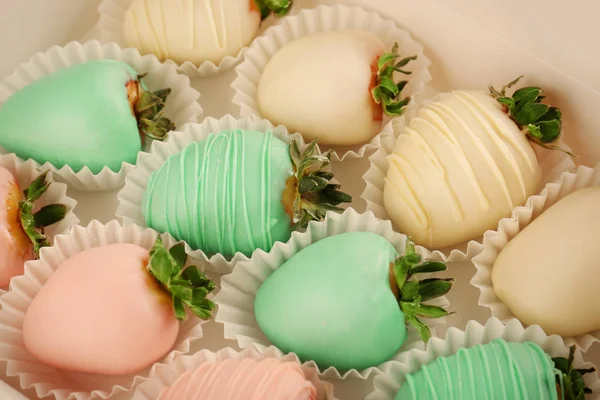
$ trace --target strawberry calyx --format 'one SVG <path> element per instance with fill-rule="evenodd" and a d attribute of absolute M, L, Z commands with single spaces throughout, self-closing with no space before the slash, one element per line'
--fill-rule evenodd
<path fill-rule="evenodd" d="M 299 228 L 305 228 L 311 220 L 319 221 L 324 219 L 328 211 L 343 212 L 343 208 L 338 206 L 342 203 L 349 203 L 353 200 L 351 196 L 339 190 L 342 185 L 330 183 L 334 176 L 329 168 L 331 161 L 331 151 L 321 154 L 316 153 L 316 146 L 318 139 L 314 139 L 302 153 L 296 141 L 292 141 L 289 147 L 294 173 L 286 185 L 286 189 L 283 194 L 283 203 L 295 226 Z M 292 205 L 288 204 L 293 200 Z"/>
<path fill-rule="evenodd" d="M 524 87 L 517 90 L 510 97 L 506 95 L 507 90 L 516 85 L 524 76 L 522 75 L 511 82 L 503 86 L 500 91 L 496 90 L 491 84 L 489 88 L 490 95 L 500 103 L 507 114 L 525 134 L 529 141 L 541 147 L 548 149 L 561 151 L 575 158 L 575 155 L 565 149 L 553 144 L 560 137 L 562 130 L 561 110 L 556 107 L 541 103 L 546 97 L 542 88 L 536 87 Z"/>
<path fill-rule="evenodd" d="M 417 55 L 403 58 L 398 53 L 398 43 L 395 43 L 391 51 L 382 55 L 377 61 L 376 76 L 376 84 L 371 90 L 371 94 L 375 103 L 382 106 L 384 113 L 389 116 L 398 116 L 402 114 L 404 108 L 410 101 L 410 97 L 401 98 L 401 92 L 409 82 L 406 79 L 399 82 L 394 81 L 394 73 L 398 72 L 405 75 L 409 75 L 413 72 L 403 69 L 409 62 L 417 59 Z"/>
<path fill-rule="evenodd" d="M 408 238 L 405 253 L 390 264 L 390 271 L 389 275 L 390 285 L 404 314 L 406 324 L 411 325 L 418 331 L 422 340 L 427 343 L 431 336 L 430 328 L 418 318 L 441 318 L 450 314 L 447 310 L 438 306 L 422 303 L 429 300 L 443 296 L 449 292 L 452 287 L 454 279 L 429 278 L 421 280 L 412 280 L 416 275 L 426 273 L 433 273 L 446 270 L 448 266 L 444 262 L 428 261 L 422 262 L 422 257 L 416 253 L 415 244 Z"/>
<path fill-rule="evenodd" d="M 62 204 L 51 204 L 43 207 L 34 213 L 35 203 L 48 189 L 52 182 L 47 180 L 47 176 L 48 172 L 46 171 L 39 176 L 32 182 L 28 188 L 23 191 L 24 199 L 18 203 L 20 224 L 23 231 L 32 242 L 34 253 L 37 258 L 42 247 L 50 246 L 49 238 L 44 233 L 44 228 L 58 222 L 64 218 L 68 208 Z"/>
<path fill-rule="evenodd" d="M 215 284 L 195 265 L 185 266 L 188 258 L 183 243 L 176 244 L 167 251 L 161 238 L 157 237 L 149 253 L 148 270 L 160 285 L 164 292 L 170 296 L 176 319 L 183 321 L 187 319 L 186 307 L 190 309 L 196 316 L 202 319 L 210 319 L 215 306 L 213 302 L 205 297 L 215 289 Z"/>
<path fill-rule="evenodd" d="M 131 80 L 126 84 L 128 99 L 132 113 L 137 120 L 139 133 L 143 144 L 147 137 L 152 139 L 161 141 L 166 138 L 167 133 L 175 129 L 175 124 L 170 120 L 164 116 L 164 109 L 167 99 L 171 92 L 171 88 L 162 89 L 152 92 L 143 89 L 141 83 L 146 74 L 137 75 L 137 80 Z"/>
<path fill-rule="evenodd" d="M 290 10 L 293 4 L 293 0 L 250 0 L 254 1 L 259 10 L 261 14 L 261 20 L 265 19 L 272 14 L 274 14 L 279 17 L 285 16 Z"/>
<path fill-rule="evenodd" d="M 595 372 L 595 368 L 583 369 L 577 369 L 573 368 L 574 356 L 576 348 L 573 344 L 570 349 L 568 358 L 560 357 L 551 359 L 554 363 L 555 367 L 561 374 L 561 376 L 557 376 L 557 384 L 558 398 L 564 398 L 564 400 L 584 400 L 587 395 L 593 393 L 590 388 L 586 387 L 583 377 L 584 374 Z"/>

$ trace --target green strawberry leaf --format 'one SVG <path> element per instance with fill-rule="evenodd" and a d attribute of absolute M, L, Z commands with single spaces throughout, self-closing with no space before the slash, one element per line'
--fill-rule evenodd
<path fill-rule="evenodd" d="M 38 200 L 47 190 L 51 183 L 47 181 L 47 177 L 48 171 L 46 171 L 36 178 L 24 192 L 25 200 L 32 203 Z"/>
<path fill-rule="evenodd" d="M 431 273 L 443 271 L 447 269 L 447 267 L 445 263 L 441 262 L 430 261 L 426 261 L 419 265 L 414 267 L 412 270 L 412 274 L 427 273 Z"/>
<path fill-rule="evenodd" d="M 320 220 L 324 219 L 328 211 L 343 212 L 339 204 L 352 201 L 352 197 L 338 190 L 341 185 L 329 183 L 334 175 L 329 171 L 331 152 L 317 154 L 317 138 L 306 147 L 305 152 L 301 152 L 296 141 L 292 141 L 289 148 L 290 156 L 294 170 L 293 180 L 296 191 L 292 204 L 284 204 L 286 209 L 292 208 L 293 212 L 292 219 L 296 228 L 305 228 L 311 220 Z"/>
<path fill-rule="evenodd" d="M 524 101 L 528 103 L 533 102 L 541 95 L 542 91 L 540 88 L 534 87 L 525 87 L 519 89 L 514 92 L 512 98 L 516 101 Z"/>
<path fill-rule="evenodd" d="M 33 214 L 34 224 L 35 228 L 43 228 L 54 224 L 62 220 L 65 216 L 67 212 L 67 206 L 60 204 L 51 204 L 43 207 L 37 212 Z"/>
<path fill-rule="evenodd" d="M 167 250 L 163 245 L 162 238 L 158 237 L 152 247 L 148 264 L 148 269 L 155 279 L 162 284 L 162 288 L 171 296 L 175 314 L 178 320 L 186 319 L 185 306 L 189 307 L 192 312 L 200 318 L 206 319 L 211 317 L 212 311 L 215 307 L 214 303 L 205 297 L 215 289 L 215 284 L 202 272 L 195 265 L 185 266 L 187 259 L 183 244 L 178 244 Z"/>
<path fill-rule="evenodd" d="M 425 301 L 440 297 L 445 295 L 451 290 L 454 280 L 450 279 L 431 278 L 429 279 L 425 279 L 420 281 L 418 285 L 418 293 L 422 300 Z"/>
<path fill-rule="evenodd" d="M 384 113 L 390 116 L 394 116 L 401 115 L 405 106 L 410 103 L 410 98 L 401 99 L 400 96 L 408 81 L 403 81 L 396 83 L 394 79 L 394 73 L 398 72 L 409 76 L 412 72 L 401 69 L 411 61 L 416 60 L 417 56 L 406 57 L 397 62 L 395 61 L 401 56 L 397 53 L 399 44 L 395 43 L 390 52 L 383 54 L 378 60 L 377 64 L 376 85 L 371 91 L 372 98 L 376 104 L 383 104 L 383 109 Z"/>
<path fill-rule="evenodd" d="M 421 263 L 421 257 L 416 251 L 415 244 L 408 238 L 406 244 L 405 253 L 389 265 L 394 276 L 397 287 L 392 290 L 396 294 L 400 308 L 405 315 L 406 323 L 413 326 L 419 333 L 422 339 L 426 342 L 431 335 L 428 327 L 419 320 L 418 316 L 429 318 L 440 318 L 448 315 L 448 311 L 441 307 L 426 304 L 422 302 L 440 297 L 449 292 L 453 284 L 453 279 L 430 278 L 421 280 L 412 280 L 415 274 L 442 271 L 446 269 L 446 264 L 439 262 L 426 261 Z M 390 276 L 390 285 L 394 282 Z"/>
<path fill-rule="evenodd" d="M 175 314 L 176 319 L 180 320 L 184 320 L 187 318 L 185 310 L 185 307 L 182 300 L 181 299 L 177 297 L 173 297 L 172 299 L 174 312 Z"/>
<path fill-rule="evenodd" d="M 536 123 L 542 116 L 548 112 L 550 107 L 548 105 L 537 103 L 519 103 L 515 108 L 515 120 L 520 126 L 524 126 Z"/>
<path fill-rule="evenodd" d="M 562 376 L 562 386 L 559 378 L 557 377 L 556 385 L 560 388 L 565 400 L 576 400 L 585 399 L 585 394 L 591 394 L 592 390 L 586 387 L 583 377 L 584 374 L 595 372 L 595 368 L 585 369 L 575 369 L 573 366 L 575 350 L 576 350 L 575 346 L 571 346 L 568 358 L 559 357 L 551 359 L 554 363 L 555 368 L 561 372 Z"/>
<path fill-rule="evenodd" d="M 175 262 L 179 269 L 182 269 L 185 265 L 187 259 L 187 255 L 185 252 L 185 247 L 183 243 L 180 243 L 173 246 L 169 249 L 169 253 Z"/>
<path fill-rule="evenodd" d="M 53 224 L 61 220 L 65 217 L 67 210 L 66 206 L 58 204 L 52 204 L 41 208 L 37 213 L 33 214 L 35 206 L 35 202 L 40 199 L 50 186 L 53 183 L 47 179 L 47 171 L 36 178 L 23 193 L 25 199 L 18 204 L 19 210 L 19 217 L 22 230 L 28 237 L 32 243 L 35 256 L 38 257 L 40 249 L 50 245 L 48 238 L 44 233 L 43 228 Z"/>
<path fill-rule="evenodd" d="M 444 308 L 432 305 L 423 304 L 419 304 L 415 310 L 415 314 L 422 317 L 429 318 L 440 318 L 448 315 L 449 313 Z"/>
<path fill-rule="evenodd" d="M 156 279 L 164 285 L 169 286 L 173 273 L 178 267 L 176 261 L 166 249 L 160 237 L 158 237 L 150 251 L 150 257 L 149 262 L 150 270 Z"/>
<path fill-rule="evenodd" d="M 560 135 L 562 126 L 560 110 L 556 107 L 551 106 L 541 103 L 545 98 L 542 88 L 534 87 L 526 87 L 516 90 L 511 97 L 506 96 L 506 90 L 517 84 L 522 77 L 521 76 L 503 87 L 501 91 L 496 90 L 493 86 L 489 86 L 490 95 L 496 99 L 502 105 L 509 116 L 526 135 L 531 142 L 544 148 L 561 151 L 572 156 L 573 154 L 551 143 L 557 140 Z"/>

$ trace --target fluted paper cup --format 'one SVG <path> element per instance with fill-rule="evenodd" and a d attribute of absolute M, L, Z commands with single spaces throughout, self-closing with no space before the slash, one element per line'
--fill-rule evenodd
<path fill-rule="evenodd" d="M 439 99 L 448 94 L 440 94 L 432 99 L 408 108 L 404 115 L 393 119 L 385 128 L 381 136 L 380 146 L 374 154 L 369 157 L 370 166 L 363 177 L 366 185 L 361 197 L 366 201 L 366 209 L 373 212 L 379 219 L 391 219 L 384 205 L 384 190 L 385 180 L 389 167 L 388 156 L 392 154 L 397 140 L 409 123 L 411 119 L 417 116 L 420 109 L 424 106 Z M 536 153 L 542 172 L 542 177 L 537 193 L 541 191 L 546 183 L 554 181 L 560 177 L 560 173 L 574 169 L 575 165 L 571 157 L 560 151 L 546 150 L 536 145 L 532 145 Z M 460 262 L 469 261 L 482 251 L 482 237 L 439 250 L 448 262 Z M 560 145 L 564 148 L 568 148 L 565 144 Z M 398 228 L 394 224 L 394 230 Z M 529 202 L 531 198 L 526 201 Z"/>
<path fill-rule="evenodd" d="M 125 39 L 124 26 L 126 12 L 132 0 L 103 0 L 98 7 L 99 18 L 96 28 L 100 37 L 100 41 L 104 43 L 115 42 L 123 47 L 130 47 Z M 199 77 L 207 77 L 219 74 L 231 69 L 241 62 L 248 47 L 243 47 L 236 55 L 226 56 L 218 64 L 208 60 L 198 65 L 188 61 L 179 64 L 172 60 L 164 61 L 176 67 L 178 71 L 192 78 Z M 264 30 L 277 23 L 278 18 L 271 16 L 262 21 L 256 36 L 260 36 Z"/>
<path fill-rule="evenodd" d="M 191 124 L 186 126 L 183 131 L 172 135 L 164 142 L 155 142 L 149 153 L 141 153 L 135 169 L 127 176 L 125 186 L 118 194 L 119 204 L 117 211 L 117 216 L 122 217 L 125 224 L 133 223 L 145 227 L 146 222 L 142 212 L 143 199 L 149 179 L 153 172 L 159 169 L 169 157 L 180 152 L 190 144 L 206 139 L 210 134 L 230 130 L 238 129 L 265 132 L 272 132 L 274 136 L 286 143 L 297 140 L 301 149 L 305 147 L 305 143 L 299 134 L 289 134 L 286 128 L 279 126 L 275 127 L 268 121 L 259 118 L 255 116 L 238 119 L 228 115 L 220 119 L 208 118 L 199 124 Z M 195 249 L 186 244 L 186 251 L 192 258 L 209 262 L 207 268 L 213 272 L 224 274 L 231 272 L 236 262 L 248 260 L 247 256 L 239 252 L 231 258 L 227 258 L 220 254 L 209 256 L 201 250 Z M 170 235 L 166 234 L 174 240 Z"/>
<path fill-rule="evenodd" d="M 260 250 L 255 252 L 250 260 L 238 263 L 232 273 L 223 277 L 221 282 L 222 288 L 214 299 L 218 306 L 216 321 L 224 324 L 225 338 L 237 340 L 239 346 L 243 349 L 254 345 L 264 349 L 272 344 L 268 338 L 262 333 L 254 314 L 254 301 L 258 290 L 265 280 L 287 260 L 304 248 L 326 237 L 353 231 L 370 232 L 380 235 L 390 242 L 400 254 L 404 253 L 407 236 L 393 231 L 390 222 L 377 219 L 372 213 L 360 214 L 350 207 L 344 213 L 340 214 L 330 212 L 324 221 L 310 222 L 305 232 L 294 232 L 288 243 L 276 243 L 269 253 Z M 380 366 L 359 370 L 340 371 L 332 367 L 322 370 L 316 364 L 312 363 L 325 378 L 341 379 L 350 378 L 367 379 L 370 375 L 380 372 Z M 398 354 L 416 347 L 423 347 L 423 343 L 416 331 L 409 327 L 407 338 Z M 440 260 L 439 254 L 432 254 L 424 248 L 417 246 L 417 251 L 425 259 Z M 430 327 L 434 336 L 436 326 L 445 323 L 444 318 L 424 320 Z M 432 300 L 431 304 L 445 306 L 449 304 L 445 296 Z"/>
<path fill-rule="evenodd" d="M 189 78 L 178 74 L 174 67 L 160 62 L 156 57 L 150 55 L 142 56 L 136 49 L 122 49 L 114 43 L 103 45 L 96 41 L 90 41 L 85 43 L 71 42 L 63 47 L 53 46 L 45 52 L 36 53 L 29 61 L 22 64 L 10 75 L 0 81 L 0 107 L 13 94 L 44 76 L 69 66 L 93 60 L 109 59 L 121 61 L 129 65 L 139 73 L 147 73 L 143 81 L 151 91 L 168 87 L 172 89 L 164 110 L 165 116 L 175 123 L 178 128 L 182 128 L 185 124 L 197 122 L 197 117 L 203 113 L 198 101 L 200 94 L 190 86 Z M 113 189 L 123 185 L 126 174 L 133 168 L 132 164 L 123 162 L 120 171 L 114 172 L 105 166 L 98 175 L 93 173 L 86 167 L 76 173 L 69 165 L 58 168 L 47 161 L 44 165 L 36 164 L 37 169 L 52 171 L 57 179 L 76 189 L 86 191 L 101 191 Z M 7 153 L 1 147 L 0 153 Z"/>
<path fill-rule="evenodd" d="M 47 179 L 51 184 L 46 192 L 36 203 L 37 209 L 50 204 L 64 204 L 67 208 L 67 212 L 64 219 L 56 223 L 45 228 L 45 232 L 48 236 L 51 243 L 56 235 L 67 231 L 72 227 L 79 223 L 79 219 L 73 212 L 77 202 L 73 199 L 67 196 L 67 187 L 64 183 L 52 182 L 53 178 L 49 171 Z M 34 161 L 21 162 L 13 153 L 8 155 L 0 155 L 0 166 L 5 168 L 11 172 L 16 179 L 20 189 L 24 190 L 30 186 L 31 182 L 41 175 L 42 171 L 38 170 Z M 0 253 L 0 264 L 2 264 L 4 255 Z M 5 292 L 0 288 L 0 294 Z"/>
<path fill-rule="evenodd" d="M 399 360 L 388 363 L 384 366 L 385 374 L 375 377 L 374 382 L 374 392 L 367 396 L 366 400 L 394 400 L 399 389 L 405 383 L 407 374 L 414 374 L 422 367 L 429 364 L 439 357 L 447 357 L 455 354 L 461 349 L 489 343 L 500 338 L 508 342 L 531 342 L 537 344 L 551 357 L 567 357 L 569 353 L 569 347 L 559 336 L 553 335 L 549 336 L 538 326 L 523 327 L 518 320 L 511 320 L 505 324 L 495 318 L 491 318 L 483 325 L 471 320 L 463 331 L 453 327 L 448 330 L 445 338 L 432 338 L 427 346 L 426 350 L 415 349 L 403 354 Z M 592 389 L 600 389 L 600 380 L 596 371 L 588 374 L 584 375 L 585 384 Z M 583 361 L 581 352 L 576 351 L 573 365 L 577 368 L 590 368 L 594 365 Z M 597 398 L 600 393 L 595 391 L 593 398 Z"/>
<path fill-rule="evenodd" d="M 492 315 L 504 321 L 517 317 L 510 310 L 496 295 L 492 281 L 492 271 L 496 260 L 505 245 L 546 210 L 571 193 L 586 188 L 600 185 L 600 165 L 593 168 L 582 166 L 574 173 L 564 172 L 557 181 L 547 184 L 540 194 L 531 197 L 524 206 L 516 208 L 511 217 L 500 220 L 497 230 L 486 232 L 483 237 L 483 251 L 472 260 L 478 271 L 470 282 L 481 291 L 478 304 L 482 306 L 490 308 Z M 574 344 L 583 351 L 587 351 L 594 342 L 600 341 L 600 331 L 596 331 L 577 336 L 563 338 L 568 346 Z"/>
<path fill-rule="evenodd" d="M 158 234 L 150 229 L 142 229 L 134 225 L 121 226 L 116 220 L 105 225 L 93 220 L 87 227 L 76 226 L 67 234 L 57 236 L 53 247 L 42 248 L 39 260 L 27 262 L 24 275 L 11 280 L 11 290 L 0 297 L 0 335 L 2 342 L 0 349 L 0 360 L 6 361 L 6 374 L 10 377 L 18 377 L 21 389 L 34 389 L 39 397 L 53 396 L 58 400 L 86 400 L 94 398 L 105 399 L 131 390 L 146 377 L 152 374 L 154 366 L 132 375 L 111 376 L 68 371 L 48 366 L 34 356 L 24 347 L 22 327 L 25 315 L 31 303 L 43 286 L 62 262 L 87 249 L 115 243 L 132 243 L 147 249 L 151 248 Z M 165 363 L 171 362 L 177 355 L 188 353 L 192 340 L 202 337 L 202 320 L 188 314 L 188 319 L 180 324 L 179 334 L 171 351 L 158 362 Z M 163 237 L 167 246 L 175 245 Z"/>
<path fill-rule="evenodd" d="M 410 95 L 417 103 L 425 93 L 431 77 L 428 68 L 431 62 L 423 53 L 423 46 L 412 39 L 409 33 L 399 28 L 394 21 L 385 18 L 375 12 L 356 7 L 341 5 L 322 6 L 312 9 L 302 10 L 298 14 L 281 20 L 279 24 L 269 29 L 252 43 L 242 63 L 236 68 L 237 76 L 232 85 L 234 92 L 233 103 L 240 107 L 240 116 L 261 115 L 257 102 L 257 89 L 262 74 L 273 55 L 286 44 L 302 37 L 321 32 L 348 30 L 360 30 L 372 33 L 384 43 L 386 49 L 391 49 L 396 41 L 399 45 L 399 49 L 402 55 L 417 55 L 418 59 L 410 63 L 410 70 L 414 72 L 407 78 L 409 82 L 402 93 Z M 380 146 L 380 138 L 378 134 L 370 142 L 363 145 L 332 147 L 332 159 L 336 161 L 361 158 Z M 329 150 L 329 147 L 322 146 L 322 150 Z"/>
<path fill-rule="evenodd" d="M 183 356 L 178 357 L 169 364 L 162 364 L 157 366 L 147 380 L 138 386 L 133 396 L 133 400 L 156 400 L 164 389 L 174 384 L 179 377 L 187 371 L 192 372 L 198 368 L 203 364 L 208 363 L 214 364 L 229 359 L 241 360 L 249 358 L 260 360 L 267 358 L 274 358 L 284 362 L 300 363 L 297 357 L 292 354 L 284 354 L 274 347 L 270 347 L 261 352 L 254 348 L 250 348 L 240 351 L 229 348 L 225 348 L 215 353 L 207 350 L 202 350 L 193 355 Z M 317 390 L 317 400 L 336 400 L 333 394 L 333 386 L 326 382 L 320 380 L 316 370 L 305 363 L 300 365 L 307 379 L 314 385 Z"/>

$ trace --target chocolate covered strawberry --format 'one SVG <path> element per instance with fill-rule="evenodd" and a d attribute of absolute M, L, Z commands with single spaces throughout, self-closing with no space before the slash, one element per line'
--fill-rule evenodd
<path fill-rule="evenodd" d="M 134 373 L 152 364 L 170 351 L 179 333 L 179 321 L 186 319 L 186 307 L 199 318 L 208 319 L 214 306 L 206 297 L 215 288 L 214 283 L 193 265 L 185 267 L 187 257 L 182 243 L 167 250 L 158 237 L 150 251 L 135 244 L 119 243 L 84 250 L 60 264 L 33 300 L 26 313 L 23 325 L 23 338 L 26 349 L 46 364 L 59 368 L 82 372 L 112 375 Z"/>
<path fill-rule="evenodd" d="M 14 175 L 7 168 L 0 167 L 0 287 L 6 287 L 12 277 L 23 274 L 25 262 L 34 258 L 38 255 L 40 248 L 49 245 L 48 237 L 44 233 L 44 228 L 53 224 L 63 219 L 67 210 L 66 206 L 61 204 L 53 204 L 47 205 L 34 212 L 35 204 L 52 183 L 47 180 L 47 172 L 40 175 L 26 190 L 22 192 Z"/>
<path fill-rule="evenodd" d="M 219 254 L 230 257 L 239 252 L 248 256 L 257 249 L 270 250 L 276 241 L 286 242 L 295 228 L 305 228 L 309 221 L 323 219 L 328 211 L 343 211 L 339 204 L 351 201 L 351 196 L 339 191 L 340 185 L 329 182 L 334 176 L 328 169 L 330 162 L 329 153 L 317 154 L 315 140 L 301 153 L 296 141 L 287 144 L 269 132 L 229 130 L 209 135 L 203 140 L 189 144 L 181 152 L 171 155 L 160 168 L 153 172 L 149 180 L 142 204 L 142 212 L 148 226 L 161 232 L 168 232 L 178 240 L 186 241 L 192 248 L 201 250 L 210 255 Z"/>
<path fill-rule="evenodd" d="M 382 41 L 373 34 L 362 31 L 335 31 L 306 36 L 291 42 L 280 49 L 271 59 L 264 70 L 258 86 L 257 100 L 260 113 L 274 123 L 286 126 L 290 131 L 299 132 L 309 141 L 317 137 L 322 145 L 354 145 L 367 142 L 380 131 L 384 113 L 391 116 L 400 115 L 409 98 L 402 98 L 401 93 L 408 81 L 395 81 L 395 74 L 411 74 L 404 67 L 417 56 L 401 58 L 396 44 L 388 54 Z"/>
<path fill-rule="evenodd" d="M 187 62 L 197 65 L 207 62 L 219 63 L 226 57 L 234 57 L 254 39 L 263 20 L 272 14 L 283 16 L 291 10 L 292 0 L 230 0 L 224 1 L 182 0 L 174 7 L 172 0 L 131 0 L 125 13 L 122 28 L 125 40 L 129 46 L 137 48 L 144 54 L 153 54 L 162 61 L 172 60 L 180 64 Z"/>
<path fill-rule="evenodd" d="M 393 357 L 408 338 L 406 324 L 414 327 L 426 343 L 432 333 L 420 318 L 440 318 L 449 314 L 445 309 L 425 302 L 446 294 L 452 287 L 452 279 L 433 278 L 418 280 L 420 274 L 446 270 L 446 265 L 440 262 L 422 261 L 411 241 L 407 242 L 405 255 L 399 256 L 394 247 L 382 236 L 368 232 L 349 232 L 324 238 L 299 251 L 272 273 L 259 288 L 254 303 L 254 311 L 259 327 L 272 343 L 283 351 L 296 353 L 303 361 L 314 361 L 322 368 L 334 367 L 340 370 L 363 369 L 379 365 Z"/>
<path fill-rule="evenodd" d="M 15 93 L 0 106 L 0 147 L 24 159 L 33 159 L 41 164 L 48 162 L 58 168 L 68 165 L 77 173 L 86 166 L 94 173 L 99 173 L 105 166 L 117 173 L 124 162 L 134 164 L 146 137 L 162 140 L 168 131 L 174 129 L 174 124 L 163 115 L 165 103 L 171 89 L 149 92 L 142 82 L 143 76 L 123 62 L 111 60 L 96 60 L 68 67 L 43 77 Z"/>

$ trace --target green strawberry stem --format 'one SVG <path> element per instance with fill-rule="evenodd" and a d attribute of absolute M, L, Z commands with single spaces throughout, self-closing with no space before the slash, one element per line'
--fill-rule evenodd
<path fill-rule="evenodd" d="M 342 203 L 349 203 L 353 200 L 351 196 L 339 190 L 340 185 L 329 183 L 334 176 L 328 169 L 330 165 L 331 151 L 321 154 L 316 154 L 316 146 L 318 139 L 314 139 L 302 153 L 296 141 L 292 141 L 290 145 L 290 155 L 294 171 L 294 175 L 288 181 L 288 191 L 292 194 L 287 197 L 285 192 L 283 202 L 295 225 L 301 228 L 305 228 L 311 220 L 323 220 L 328 211 L 343 212 L 343 208 L 338 206 Z"/>
<path fill-rule="evenodd" d="M 519 129 L 524 130 L 529 141 L 542 147 L 548 149 L 561 151 L 573 157 L 576 157 L 572 153 L 553 144 L 559 138 L 562 128 L 561 112 L 558 108 L 541 103 L 545 98 L 543 90 L 538 87 L 524 87 L 515 91 L 511 97 L 507 96 L 506 91 L 516 85 L 524 76 L 520 76 L 506 85 L 499 91 L 490 85 L 489 89 L 491 96 L 495 98 L 503 107 L 505 111 L 514 122 L 518 125 Z"/>
<path fill-rule="evenodd" d="M 167 250 L 159 236 L 151 249 L 148 265 L 149 271 L 160 284 L 162 289 L 172 298 L 172 303 L 176 318 L 180 320 L 186 320 L 186 306 L 197 316 L 202 319 L 210 319 L 216 305 L 205 297 L 215 289 L 215 284 L 201 271 L 195 265 L 185 266 L 187 259 L 183 243 L 179 243 Z"/>
<path fill-rule="evenodd" d="M 34 213 L 35 203 L 47 190 L 52 182 L 47 180 L 47 170 L 34 180 L 27 189 L 23 191 L 24 199 L 19 202 L 19 216 L 22 229 L 32 242 L 35 256 L 38 257 L 40 248 L 50 246 L 49 239 L 44 233 L 44 228 L 58 222 L 64 218 L 67 211 L 67 206 L 60 204 L 51 204 L 43 207 Z"/>
<path fill-rule="evenodd" d="M 175 129 L 175 124 L 164 116 L 164 109 L 167 98 L 171 92 L 171 88 L 162 89 L 152 92 L 147 91 L 142 88 L 141 82 L 146 74 L 138 75 L 137 80 L 133 80 L 127 83 L 128 96 L 132 111 L 138 123 L 138 129 L 143 143 L 146 137 L 156 140 L 162 141 L 166 138 L 167 133 Z"/>
<path fill-rule="evenodd" d="M 377 64 L 376 81 L 376 85 L 371 91 L 372 96 L 376 104 L 380 104 L 387 116 L 398 116 L 402 114 L 404 107 L 410 102 L 410 97 L 401 98 L 401 92 L 409 81 L 403 80 L 399 82 L 395 82 L 393 78 L 394 73 L 398 72 L 405 75 L 409 75 L 413 72 L 402 69 L 410 62 L 417 59 L 417 55 L 400 59 L 398 52 L 398 44 L 395 43 L 390 53 L 384 53 L 379 59 Z"/>
<path fill-rule="evenodd" d="M 594 372 L 595 368 L 583 369 L 577 369 L 573 368 L 573 364 L 575 351 L 575 346 L 571 346 L 568 358 L 558 357 L 552 359 L 556 367 L 562 374 L 562 383 L 557 376 L 557 389 L 559 393 L 558 398 L 564 398 L 564 400 L 584 400 L 586 395 L 592 393 L 591 389 L 587 388 L 583 379 L 583 375 Z"/>
<path fill-rule="evenodd" d="M 421 256 L 417 254 L 414 243 L 408 238 L 405 253 L 390 264 L 390 285 L 399 303 L 401 309 L 405 316 L 405 321 L 416 329 L 424 342 L 427 343 L 431 336 L 429 327 L 421 321 L 419 317 L 428 318 L 441 318 L 450 314 L 442 307 L 426 304 L 422 302 L 443 296 L 449 292 L 452 287 L 454 280 L 450 279 L 431 278 L 420 280 L 413 279 L 417 274 L 439 272 L 447 269 L 446 263 L 430 261 L 421 262 Z"/>
<path fill-rule="evenodd" d="M 284 16 L 289 12 L 293 4 L 293 0 L 254 0 L 261 13 L 261 19 L 263 20 L 272 14 L 274 14 L 279 17 Z"/>

